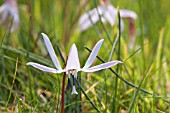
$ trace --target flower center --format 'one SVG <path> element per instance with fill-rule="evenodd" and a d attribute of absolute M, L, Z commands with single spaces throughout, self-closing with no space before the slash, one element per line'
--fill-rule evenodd
<path fill-rule="evenodd" d="M 78 79 L 77 78 L 77 70 L 75 69 L 71 69 L 73 70 L 68 70 L 68 73 L 69 79 L 71 75 L 75 77 L 74 78 Z"/>
<path fill-rule="evenodd" d="M 76 92 L 76 86 L 75 88 L 76 82 L 75 84 L 75 79 L 77 79 L 77 70 L 73 69 L 72 70 L 68 70 L 68 80 L 70 83 L 70 79 L 71 77 L 73 82 L 72 85 L 72 93 L 70 94 L 78 94 L 77 90 Z"/>

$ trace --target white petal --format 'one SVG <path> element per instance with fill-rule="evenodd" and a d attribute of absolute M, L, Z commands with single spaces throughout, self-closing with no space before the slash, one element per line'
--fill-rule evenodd
<path fill-rule="evenodd" d="M 107 7 L 110 13 L 115 14 L 116 16 L 117 10 L 113 5 L 108 5 Z"/>
<path fill-rule="evenodd" d="M 112 25 L 110 26 L 114 26 L 115 21 L 117 13 L 117 11 L 112 5 L 108 5 L 107 8 L 107 10 L 104 14 L 104 18 Z"/>
<path fill-rule="evenodd" d="M 80 69 L 80 64 L 78 55 L 77 48 L 75 44 L 74 43 L 70 49 L 70 51 L 68 57 L 66 66 L 66 70 L 75 69 L 77 70 Z"/>
<path fill-rule="evenodd" d="M 124 23 L 122 19 L 121 20 L 121 33 L 124 29 Z"/>
<path fill-rule="evenodd" d="M 62 70 L 57 70 L 53 68 L 48 67 L 37 63 L 31 62 L 29 62 L 26 64 L 34 67 L 40 70 L 47 72 L 56 73 L 60 73 L 64 72 L 64 70 L 60 71 Z"/>
<path fill-rule="evenodd" d="M 99 16 L 97 12 L 97 10 L 98 9 L 99 14 L 102 15 L 105 11 L 105 9 L 101 6 L 100 5 L 97 9 L 95 8 L 93 10 L 89 11 L 81 16 L 79 20 L 79 24 L 81 31 L 83 31 L 87 29 L 97 22 L 99 20 Z M 104 19 L 101 20 L 104 21 Z"/>
<path fill-rule="evenodd" d="M 96 15 L 95 13 L 93 13 L 93 11 L 90 11 L 90 12 L 86 13 L 80 17 L 80 20 L 79 20 L 79 26 L 80 26 L 80 29 L 81 31 L 84 31 L 90 27 L 94 24 L 99 20 L 98 15 Z M 92 19 L 90 20 L 90 18 Z M 92 21 L 92 22 L 91 22 Z"/>
<path fill-rule="evenodd" d="M 18 11 L 18 7 L 16 1 L 12 1 L 14 2 L 8 5 L 10 5 L 9 8 L 10 6 L 9 12 L 12 17 L 13 21 L 13 25 L 12 26 L 11 31 L 13 31 L 18 28 L 19 24 L 19 18 Z"/>
<path fill-rule="evenodd" d="M 120 16 L 123 18 L 129 18 L 136 19 L 137 18 L 137 14 L 133 11 L 129 10 L 120 10 Z"/>
<path fill-rule="evenodd" d="M 99 41 L 98 42 L 93 49 L 90 55 L 85 64 L 83 68 L 89 68 L 94 61 L 100 49 L 102 42 L 103 44 L 104 39 L 102 39 Z"/>
<path fill-rule="evenodd" d="M 13 24 L 11 28 L 11 30 L 12 32 L 16 30 L 18 28 L 19 24 L 19 17 L 15 16 L 13 19 Z"/>
<path fill-rule="evenodd" d="M 114 23 L 115 19 L 115 18 L 113 14 L 112 14 L 108 11 L 104 13 L 104 18 L 108 21 L 111 26 L 115 26 L 114 25 L 115 21 Z"/>
<path fill-rule="evenodd" d="M 109 10 L 104 13 L 104 18 L 109 22 L 111 26 L 114 26 L 115 25 L 115 21 L 117 17 L 117 9 L 115 8 L 111 5 L 110 5 L 107 7 L 108 9 Z M 121 20 L 121 31 L 125 30 L 124 29 L 124 24 L 122 18 Z"/>
<path fill-rule="evenodd" d="M 58 70 L 62 70 L 62 69 L 58 60 L 55 54 L 54 50 L 50 41 L 46 34 L 42 33 L 41 33 L 43 37 L 44 41 L 45 44 L 49 54 L 55 66 Z"/>
<path fill-rule="evenodd" d="M 72 88 L 72 93 L 70 94 L 78 94 L 77 90 L 76 92 L 76 87 L 74 85 Z"/>
<path fill-rule="evenodd" d="M 80 70 L 82 71 L 87 72 L 93 72 L 98 71 L 104 69 L 109 68 L 120 63 L 123 63 L 120 61 L 113 61 L 105 63 L 89 68 L 85 69 Z"/>

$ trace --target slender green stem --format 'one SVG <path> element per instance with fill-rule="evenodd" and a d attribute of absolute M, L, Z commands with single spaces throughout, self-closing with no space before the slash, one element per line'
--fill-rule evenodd
<path fill-rule="evenodd" d="M 9 51 L 18 55 L 20 55 L 24 57 L 32 60 L 38 62 L 42 64 L 44 64 L 51 67 L 52 66 L 48 60 L 43 59 L 43 58 L 38 56 L 35 54 L 29 52 L 29 54 L 27 57 L 27 51 L 16 49 L 9 46 L 2 45 L 2 49 L 6 50 L 4 51 Z"/>
<path fill-rule="evenodd" d="M 87 12 L 88 16 L 88 17 L 90 21 L 93 25 L 92 27 L 93 27 L 96 33 L 99 37 L 101 40 L 103 38 L 97 26 L 97 25 L 94 24 L 92 20 L 92 18 L 89 13 L 90 12 Z"/>
<path fill-rule="evenodd" d="M 135 88 L 136 89 L 139 87 L 129 82 L 123 78 L 116 72 L 111 68 L 108 69 L 117 76 L 117 77 L 130 86 Z M 147 94 L 151 95 L 155 97 L 159 96 L 160 95 L 154 94 L 142 88 L 139 88 L 139 90 Z M 102 63 L 106 63 L 103 59 L 98 56 L 97 57 Z M 168 103 L 170 103 L 170 101 L 163 98 L 159 98 L 162 100 Z M 86 49 L 90 52 L 92 51 L 88 48 L 86 46 L 85 49 Z"/>
<path fill-rule="evenodd" d="M 120 57 L 120 47 L 121 39 L 120 41 L 121 35 L 121 24 L 120 13 L 118 10 L 118 60 L 122 59 Z M 113 105 L 113 113 L 117 112 L 116 105 L 117 104 L 116 100 L 117 96 L 118 82 L 118 78 L 116 75 L 115 86 L 115 91 Z M 119 71 L 119 65 L 117 65 L 117 74 Z"/>
<path fill-rule="evenodd" d="M 90 99 L 81 86 L 77 79 L 75 79 L 80 89 L 83 93 L 87 99 L 88 101 L 89 99 L 89 101 L 94 108 L 95 108 L 97 112 L 101 112 L 99 110 L 95 105 Z"/>
<path fill-rule="evenodd" d="M 12 82 L 12 86 L 11 86 L 9 95 L 8 99 L 6 103 L 6 108 L 7 106 L 12 93 L 12 91 L 16 77 L 18 65 L 18 59 L 17 57 L 16 62 L 15 70 L 14 77 Z"/>
<path fill-rule="evenodd" d="M 145 75 L 143 77 L 139 84 L 137 89 L 134 94 L 134 96 L 129 108 L 128 113 L 131 113 L 132 110 L 136 99 L 138 95 L 139 90 L 142 84 L 145 79 L 146 76 L 150 68 L 148 68 L 148 70 L 147 70 Z M 150 67 L 151 67 L 151 66 L 150 65 Z"/>
<path fill-rule="evenodd" d="M 101 24 L 106 34 L 108 39 L 112 46 L 112 42 L 111 37 L 104 25 L 102 21 L 102 18 L 100 14 L 99 13 L 97 6 L 97 2 L 98 1 L 94 0 L 95 7 L 96 7 L 99 18 Z"/>
<path fill-rule="evenodd" d="M 145 57 L 144 48 L 144 25 L 143 27 L 144 23 L 143 25 L 144 21 L 143 23 L 143 17 L 139 18 L 139 23 L 141 34 L 140 40 L 141 44 L 141 49 L 144 66 L 144 70 L 146 67 Z M 142 12 L 142 1 L 144 0 L 138 0 L 139 10 L 139 14 L 141 17 L 143 13 Z"/>
<path fill-rule="evenodd" d="M 2 46 L 4 42 L 4 40 L 6 36 L 6 32 L 5 32 L 2 38 L 2 41 L 0 47 L 0 56 L 1 58 L 0 61 L 1 59 L 2 63 L 1 69 L 3 69 L 2 73 L 2 75 L 0 77 L 0 84 L 2 81 L 3 76 L 5 76 L 5 70 L 3 68 L 5 67 L 4 58 L 5 57 L 1 57 L 2 56 L 4 56 L 4 49 L 3 51 Z"/>
<path fill-rule="evenodd" d="M 63 63 L 65 64 L 65 60 L 60 49 L 58 43 L 57 46 L 57 51 Z"/>

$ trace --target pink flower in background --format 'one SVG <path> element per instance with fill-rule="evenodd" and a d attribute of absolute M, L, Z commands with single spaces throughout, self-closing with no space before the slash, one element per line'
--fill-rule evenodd
<path fill-rule="evenodd" d="M 77 72 L 81 71 L 88 72 L 93 72 L 108 68 L 110 68 L 112 66 L 116 65 L 123 62 L 119 61 L 113 61 L 101 64 L 96 66 L 90 67 L 94 61 L 104 40 L 102 39 L 96 44 L 92 51 L 83 68 L 80 68 L 80 64 L 78 54 L 77 48 L 75 44 L 74 44 L 71 46 L 67 61 L 66 67 L 63 69 L 62 69 L 60 64 L 55 54 L 54 50 L 50 41 L 48 37 L 43 32 L 42 34 L 44 41 L 45 44 L 52 61 L 55 66 L 55 68 L 51 68 L 37 63 L 31 62 L 29 62 L 26 64 L 34 67 L 40 70 L 47 72 L 55 73 L 59 73 L 66 72 L 69 78 L 70 78 L 71 75 L 73 79 L 72 92 L 72 94 L 78 94 L 76 90 L 75 83 L 75 79 L 77 79 Z"/>
<path fill-rule="evenodd" d="M 11 29 L 12 33 L 15 29 L 17 29 L 19 25 L 19 21 L 18 8 L 17 1 L 15 0 L 6 0 L 6 1 L 0 8 L 0 22 L 6 26 L 9 26 L 11 22 L 8 20 L 12 19 L 12 24 Z"/>

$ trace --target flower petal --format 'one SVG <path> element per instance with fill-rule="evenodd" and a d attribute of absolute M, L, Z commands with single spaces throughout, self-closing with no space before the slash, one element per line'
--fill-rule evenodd
<path fill-rule="evenodd" d="M 57 70 L 53 68 L 48 67 L 37 63 L 31 62 L 29 62 L 26 64 L 34 67 L 38 69 L 46 72 L 57 73 L 61 73 L 65 71 L 66 70 Z"/>
<path fill-rule="evenodd" d="M 70 49 L 70 50 L 67 61 L 66 70 L 75 69 L 80 69 L 80 64 L 78 55 L 77 48 L 75 44 L 73 44 L 71 48 Z"/>
<path fill-rule="evenodd" d="M 108 21 L 111 26 L 114 26 L 115 22 L 115 17 L 112 17 L 115 15 L 113 15 L 108 11 L 106 12 L 105 12 L 103 16 L 104 16 L 104 18 Z"/>
<path fill-rule="evenodd" d="M 108 5 L 107 7 L 107 11 L 105 12 L 103 16 L 104 16 L 105 19 L 109 22 L 111 26 L 114 26 L 117 13 L 117 11 L 112 5 Z"/>
<path fill-rule="evenodd" d="M 99 41 L 98 42 L 93 49 L 90 55 L 85 64 L 83 68 L 89 68 L 94 61 L 100 49 L 102 42 L 103 44 L 104 39 L 102 39 Z"/>
<path fill-rule="evenodd" d="M 121 33 L 124 29 L 124 23 L 122 19 L 120 20 L 121 24 Z"/>
<path fill-rule="evenodd" d="M 90 67 L 92 68 L 83 69 L 80 71 L 89 72 L 93 72 L 98 71 L 104 69 L 109 68 L 120 63 L 123 63 L 120 61 L 112 61 L 110 62 L 104 63 L 96 66 Z"/>
<path fill-rule="evenodd" d="M 133 11 L 129 10 L 122 10 L 124 9 L 120 10 L 120 16 L 123 18 L 129 18 L 136 19 L 137 18 L 137 14 Z"/>
<path fill-rule="evenodd" d="M 20 22 L 18 12 L 18 6 L 16 1 L 14 0 L 12 0 L 10 4 L 11 6 L 9 7 L 11 7 L 9 11 L 9 12 L 13 19 L 13 24 L 11 28 L 12 33 L 15 29 L 17 29 L 19 25 L 19 20 Z"/>
<path fill-rule="evenodd" d="M 55 54 L 54 50 L 50 41 L 46 34 L 42 33 L 41 33 L 43 37 L 44 41 L 45 44 L 49 54 L 55 66 L 58 70 L 62 70 L 62 69 L 58 60 Z"/>
<path fill-rule="evenodd" d="M 107 9 L 108 8 L 106 12 L 105 12 L 103 16 L 104 16 L 105 19 L 109 22 L 112 27 L 115 25 L 115 21 L 117 17 L 117 9 L 115 8 L 113 7 L 115 6 L 109 5 L 108 5 Z M 121 31 L 125 30 L 124 29 L 124 24 L 122 18 L 121 20 Z"/>
<path fill-rule="evenodd" d="M 105 12 L 105 9 L 103 7 L 99 6 L 98 8 L 95 8 L 93 10 L 89 11 L 81 16 L 79 20 L 79 24 L 81 31 L 84 31 L 90 27 L 94 24 L 99 20 L 99 15 L 98 14 L 99 11 L 100 16 L 101 15 Z M 102 20 L 103 21 L 105 21 L 103 17 Z M 98 9 L 98 12 L 97 13 L 97 9 Z"/>

